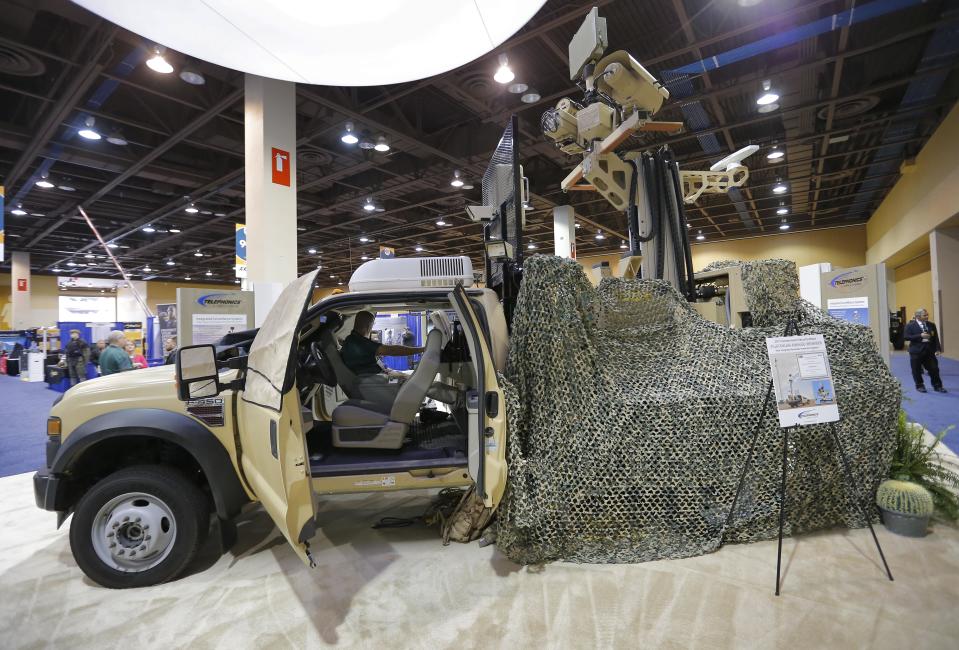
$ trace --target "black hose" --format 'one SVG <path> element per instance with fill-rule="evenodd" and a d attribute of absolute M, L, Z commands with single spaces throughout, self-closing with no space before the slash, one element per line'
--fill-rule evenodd
<path fill-rule="evenodd" d="M 678 164 L 674 160 L 671 166 L 673 177 L 675 190 L 677 197 L 677 204 L 679 207 L 679 229 L 681 233 L 681 237 L 684 261 L 687 270 L 686 275 L 686 291 L 687 299 L 691 300 L 695 300 L 696 296 L 694 273 L 689 236 L 682 193 L 681 177 L 679 171 Z"/>
<path fill-rule="evenodd" d="M 639 165 L 634 159 L 627 162 L 629 162 L 633 169 L 629 186 L 628 223 L 630 241 L 629 243 L 631 255 L 640 255 L 640 243 L 646 243 L 652 240 L 656 235 L 657 228 L 655 218 L 650 220 L 649 234 L 645 236 L 641 235 L 639 230 L 638 207 L 636 203 L 636 191 L 638 183 L 639 173 Z"/>

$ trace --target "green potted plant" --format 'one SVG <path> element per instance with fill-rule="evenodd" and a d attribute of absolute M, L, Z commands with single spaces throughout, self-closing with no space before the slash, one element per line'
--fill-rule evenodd
<path fill-rule="evenodd" d="M 905 412 L 900 409 L 897 432 L 897 444 L 889 473 L 893 480 L 884 482 L 877 493 L 877 504 L 883 511 L 883 523 L 896 533 L 895 527 L 900 524 L 909 524 L 909 530 L 922 529 L 920 535 L 925 534 L 925 525 L 917 521 L 907 521 L 896 515 L 922 518 L 922 513 L 928 510 L 928 504 L 922 495 L 923 491 L 931 498 L 932 511 L 925 515 L 927 524 L 930 514 L 940 519 L 953 522 L 959 519 L 959 502 L 955 490 L 959 489 L 959 473 L 944 464 L 936 448 L 952 427 L 945 429 L 937 434 L 931 444 L 926 443 L 924 428 L 907 421 Z M 918 486 L 921 490 L 901 485 L 902 481 Z"/>

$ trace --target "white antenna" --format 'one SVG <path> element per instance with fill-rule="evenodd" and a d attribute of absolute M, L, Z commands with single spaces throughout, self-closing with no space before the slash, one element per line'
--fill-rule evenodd
<path fill-rule="evenodd" d="M 710 167 L 710 172 L 720 172 L 724 171 L 728 172 L 739 165 L 743 160 L 759 150 L 759 145 L 750 145 L 741 149 L 717 162 Z"/>

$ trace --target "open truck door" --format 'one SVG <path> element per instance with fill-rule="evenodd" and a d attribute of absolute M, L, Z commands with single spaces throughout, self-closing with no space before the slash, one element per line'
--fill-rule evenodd
<path fill-rule="evenodd" d="M 448 296 L 463 328 L 476 372 L 478 396 L 477 403 L 479 429 L 473 435 L 472 426 L 468 446 L 468 469 L 477 487 L 477 494 L 482 497 L 485 506 L 492 509 L 497 507 L 504 493 L 507 477 L 506 448 L 507 421 L 504 395 L 498 382 L 494 362 L 483 326 L 462 285 L 458 285 Z"/>
<path fill-rule="evenodd" d="M 249 351 L 244 390 L 238 404 L 238 452 L 242 471 L 250 486 L 280 530 L 303 561 L 313 566 L 308 541 L 316 531 L 316 503 L 312 492 L 310 471 L 299 394 L 294 388 L 297 357 L 298 334 L 302 319 L 309 306 L 317 270 L 295 280 L 282 292 L 263 323 Z"/>

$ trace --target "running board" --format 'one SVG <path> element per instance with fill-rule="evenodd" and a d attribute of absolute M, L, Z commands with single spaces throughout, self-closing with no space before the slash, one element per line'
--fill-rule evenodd
<path fill-rule="evenodd" d="M 408 460 L 386 461 L 379 459 L 356 463 L 323 464 L 322 460 L 316 461 L 311 458 L 311 477 L 316 478 L 355 475 L 393 473 L 424 469 L 466 467 L 468 463 L 465 455 L 461 457 L 450 458 L 452 457 Z"/>

